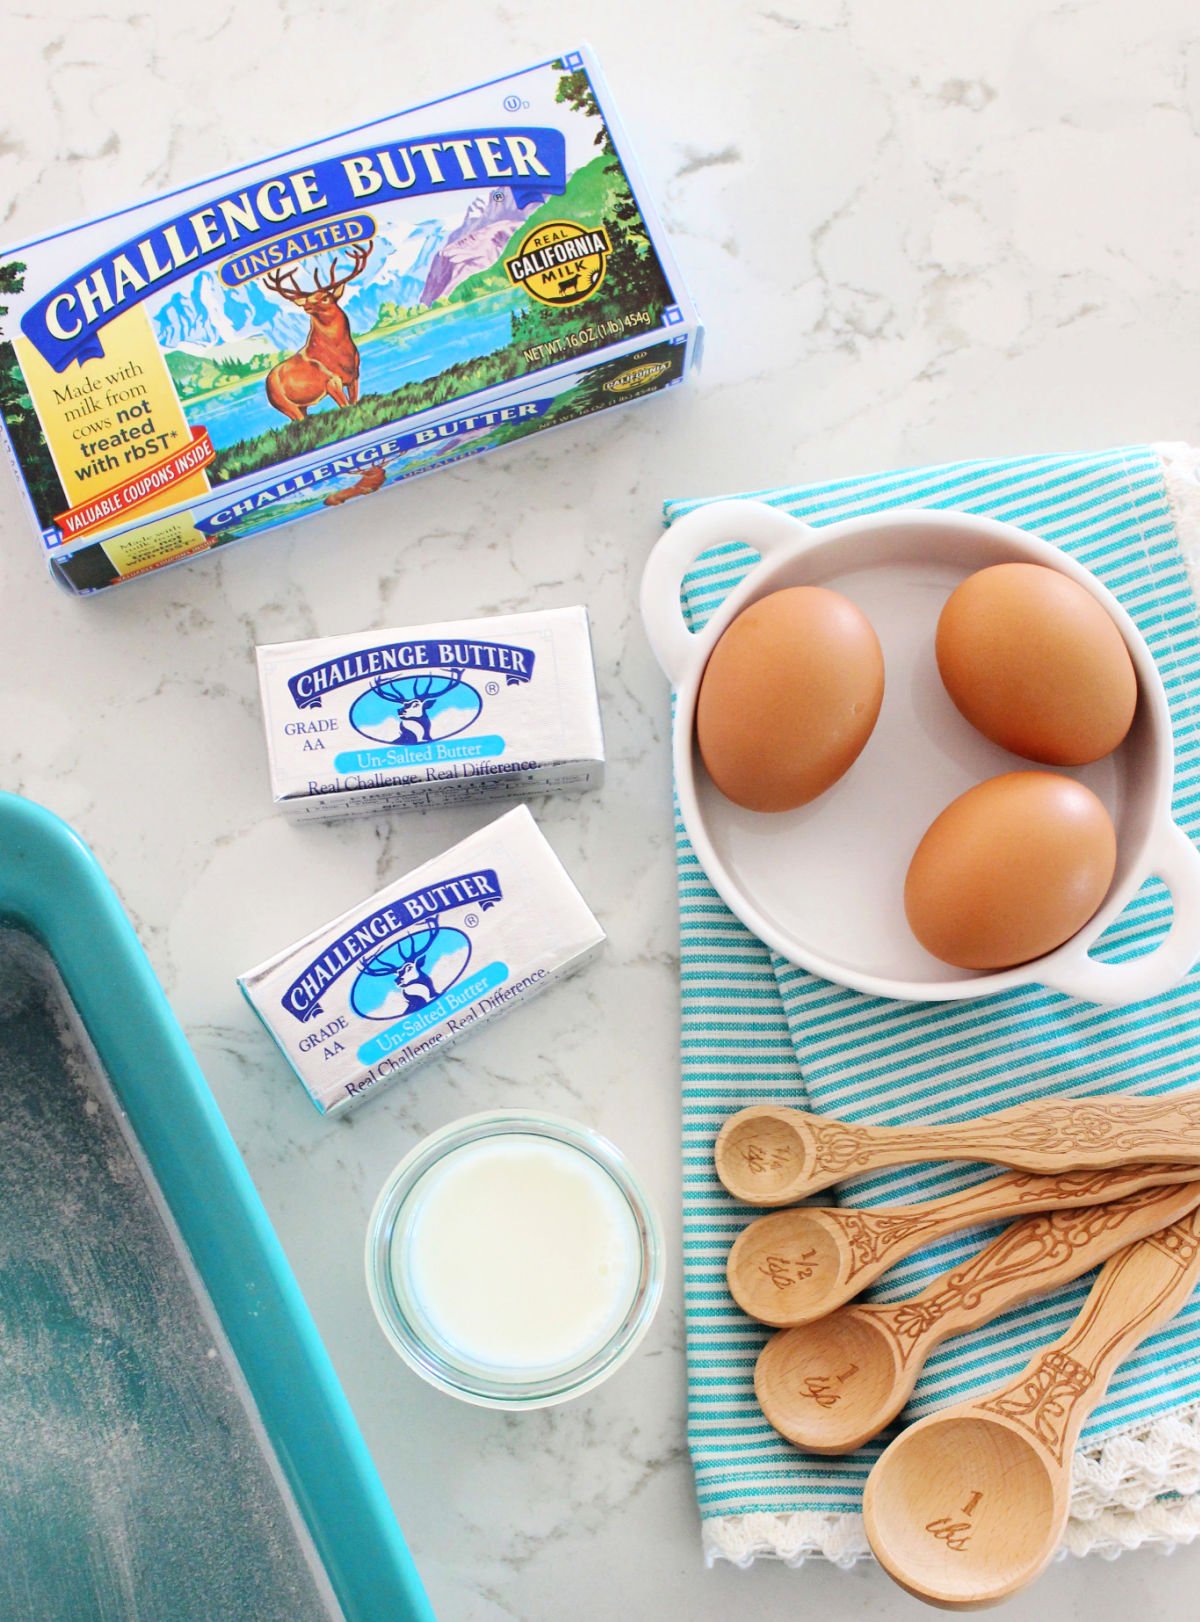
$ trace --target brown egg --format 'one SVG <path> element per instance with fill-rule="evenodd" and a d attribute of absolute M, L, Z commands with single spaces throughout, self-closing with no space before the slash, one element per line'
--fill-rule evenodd
<path fill-rule="evenodd" d="M 1080 765 L 1100 759 L 1121 744 L 1132 722 L 1137 698 L 1137 676 L 1121 633 L 1103 606 L 1082 586 L 1053 568 L 1021 562 L 988 567 L 968 577 L 949 597 L 938 620 L 936 657 L 945 688 L 964 717 L 989 739 L 1026 758 L 1053 765 Z"/>
<path fill-rule="evenodd" d="M 1014 772 L 978 784 L 947 806 L 926 831 L 909 865 L 904 896 L 909 925 L 924 948 L 946 963 L 969 969 L 998 969 L 1020 964 L 1050 952 L 1074 935 L 1097 912 L 1111 884 L 1116 861 L 1116 837 L 1107 809 L 1090 789 L 1073 779 L 1050 773 Z"/>
<path fill-rule="evenodd" d="M 713 649 L 703 676 L 697 704 L 697 737 L 704 764 L 717 787 L 736 804 L 757 811 L 785 811 L 812 801 L 841 777 L 859 756 L 876 722 L 883 696 L 884 668 L 879 640 L 866 616 L 846 597 L 821 587 L 796 587 L 779 590 L 751 605 L 731 622 Z"/>

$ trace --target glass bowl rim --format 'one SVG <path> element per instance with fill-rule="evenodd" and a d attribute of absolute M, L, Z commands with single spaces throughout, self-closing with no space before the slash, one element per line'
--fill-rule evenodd
<path fill-rule="evenodd" d="M 374 1313 L 389 1343 L 415 1373 L 439 1390 L 475 1405 L 511 1410 L 531 1409 L 564 1402 L 596 1387 L 626 1361 L 648 1331 L 662 1297 L 665 1259 L 661 1227 L 654 1207 L 621 1150 L 597 1130 L 554 1112 L 500 1108 L 460 1117 L 421 1139 L 388 1175 L 375 1202 L 368 1225 L 365 1250 L 366 1282 Z M 547 1138 L 582 1152 L 603 1170 L 626 1201 L 638 1227 L 642 1262 L 637 1287 L 622 1322 L 606 1342 L 578 1365 L 527 1381 L 475 1373 L 456 1366 L 405 1313 L 393 1288 L 390 1261 L 394 1233 L 402 1211 L 426 1175 L 443 1159 L 474 1142 L 511 1133 Z"/>

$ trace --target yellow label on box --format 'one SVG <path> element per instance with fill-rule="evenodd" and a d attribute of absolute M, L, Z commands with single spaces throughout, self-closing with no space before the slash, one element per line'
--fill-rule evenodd
<path fill-rule="evenodd" d="M 86 361 L 62 373 L 54 371 L 27 339 L 15 337 L 16 352 L 46 441 L 72 511 L 149 471 L 189 444 L 193 438 L 145 308 L 138 307 L 115 317 L 105 330 L 105 357 Z M 152 512 L 207 493 L 210 484 L 203 472 L 193 472 L 125 508 L 135 506 L 139 514 Z M 78 530 L 98 527 L 95 519 L 75 525 Z"/>
<path fill-rule="evenodd" d="M 120 576 L 126 578 L 158 567 L 163 564 L 206 549 L 214 544 L 214 539 L 196 528 L 189 513 L 177 514 L 144 524 L 135 532 L 118 537 L 103 543 L 103 550 Z"/>

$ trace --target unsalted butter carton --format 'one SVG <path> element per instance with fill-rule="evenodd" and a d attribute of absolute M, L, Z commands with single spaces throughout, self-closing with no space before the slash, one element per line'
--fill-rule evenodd
<path fill-rule="evenodd" d="M 594 60 L 581 48 L 466 91 L 180 189 L 0 254 L 0 421 L 51 571 L 72 590 L 88 594 L 255 533 L 374 494 L 389 485 L 679 383 L 696 351 L 701 331 Z"/>
<path fill-rule="evenodd" d="M 238 984 L 323 1115 L 338 1113 L 584 964 L 603 945 L 604 934 L 526 807 L 517 807 L 242 977 Z"/>
<path fill-rule="evenodd" d="M 587 613 L 583 607 L 571 607 L 262 646 L 256 650 L 273 797 L 278 805 L 293 816 L 324 818 L 597 786 L 603 779 L 604 752 Z"/>

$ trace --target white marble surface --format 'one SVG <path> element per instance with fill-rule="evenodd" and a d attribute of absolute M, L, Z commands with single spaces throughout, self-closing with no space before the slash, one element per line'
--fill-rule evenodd
<path fill-rule="evenodd" d="M 339 0 L 228 0 L 139 8 L 51 0 L 0 15 L 5 92 L 0 112 L 0 239 L 12 240 L 527 62 L 588 36 L 599 51 L 710 328 L 706 371 L 688 392 L 582 424 L 85 604 L 61 596 L 45 578 L 8 474 L 0 481 L 0 783 L 51 806 L 91 841 L 125 900 L 276 1223 L 443 1617 L 451 1621 L 757 1616 L 913 1617 L 919 1609 L 875 1570 L 703 1570 L 685 1443 L 678 1234 L 676 971 L 664 690 L 634 614 L 635 588 L 663 495 L 728 491 L 897 463 L 1195 436 L 1200 350 L 1200 26 L 1193 1 L 765 0 L 759 5 L 611 0 L 589 7 L 535 0 L 388 8 Z M 318 1120 L 235 992 L 234 973 L 484 820 L 478 809 L 295 829 L 268 809 L 251 652 L 254 641 L 582 600 L 593 612 L 612 769 L 603 793 L 534 807 L 612 937 L 604 960 L 340 1124 Z M 371 1319 L 359 1263 L 365 1218 L 381 1179 L 416 1137 L 464 1112 L 495 1105 L 543 1105 L 594 1123 L 628 1148 L 662 1205 L 674 1264 L 664 1309 L 641 1355 L 607 1386 L 576 1406 L 516 1419 L 463 1407 L 426 1389 L 394 1359 Z M 1017 1619 L 1193 1618 L 1200 1549 L 1059 1567 L 1007 1612 Z"/>

